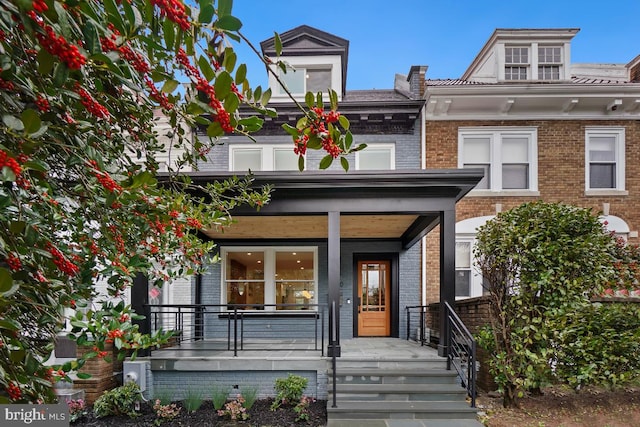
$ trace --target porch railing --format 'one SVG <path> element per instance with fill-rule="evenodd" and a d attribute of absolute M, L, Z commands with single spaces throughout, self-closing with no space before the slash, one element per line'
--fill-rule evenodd
<path fill-rule="evenodd" d="M 415 341 L 420 342 L 422 346 L 429 344 L 430 338 L 430 332 L 427 326 L 427 314 L 428 306 L 417 305 L 415 306 L 406 306 L 406 339 L 409 340 L 413 338 Z"/>
<path fill-rule="evenodd" d="M 444 306 L 447 325 L 446 329 L 448 332 L 447 370 L 450 370 L 452 366 L 455 368 L 462 382 L 462 386 L 466 388 L 467 392 L 470 397 L 472 407 L 476 407 L 476 342 L 471 333 L 461 320 L 449 303 L 445 302 Z"/>
<path fill-rule="evenodd" d="M 226 343 L 226 350 L 233 351 L 234 357 L 242 350 L 263 351 L 285 350 L 290 351 L 320 351 L 324 357 L 326 304 L 150 304 L 145 306 L 146 316 L 150 332 L 160 330 L 176 332 L 171 350 L 211 350 L 210 346 L 183 345 L 184 343 L 209 342 Z M 286 346 L 268 346 L 269 342 L 286 340 L 291 339 Z"/>

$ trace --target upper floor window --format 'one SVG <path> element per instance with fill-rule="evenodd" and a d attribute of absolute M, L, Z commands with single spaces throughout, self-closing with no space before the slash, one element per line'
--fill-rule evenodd
<path fill-rule="evenodd" d="M 229 147 L 230 158 L 229 163 L 231 171 L 283 171 L 298 170 L 298 156 L 294 153 L 291 144 L 282 145 L 234 144 Z"/>
<path fill-rule="evenodd" d="M 587 186 L 586 190 L 625 190 L 625 133 L 624 128 L 594 127 L 590 127 L 586 129 L 585 141 L 586 139 L 586 158 L 585 171 L 586 175 L 585 180 Z"/>
<path fill-rule="evenodd" d="M 279 77 L 286 85 L 290 92 L 294 95 L 298 95 L 305 94 L 309 91 L 314 92 L 325 92 L 332 87 L 331 82 L 331 69 L 326 67 L 324 68 L 319 67 L 315 68 L 309 67 L 297 67 L 295 68 L 288 68 L 286 73 L 279 69 Z M 282 86 L 278 86 L 278 94 L 285 96 L 286 92 Z"/>
<path fill-rule="evenodd" d="M 529 54 L 529 47 L 509 47 L 505 47 L 505 80 L 528 80 L 528 70 L 530 61 Z"/>
<path fill-rule="evenodd" d="M 355 166 L 356 170 L 391 170 L 395 169 L 395 145 L 391 144 L 369 144 L 364 150 L 356 152 Z"/>
<path fill-rule="evenodd" d="M 501 191 L 506 190 L 526 190 L 537 191 L 537 130 L 533 128 L 468 128 L 459 130 L 459 167 L 468 168 L 480 168 L 484 170 L 484 178 L 476 185 L 477 190 Z"/>
<path fill-rule="evenodd" d="M 562 49 L 558 46 L 540 46 L 538 49 L 538 80 L 560 80 L 560 73 L 562 62 Z"/>

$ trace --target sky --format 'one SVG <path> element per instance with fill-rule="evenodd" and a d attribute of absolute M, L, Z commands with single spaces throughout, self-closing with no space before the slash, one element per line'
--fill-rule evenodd
<path fill-rule="evenodd" d="M 572 42 L 571 59 L 572 63 L 627 63 L 640 54 L 640 0 L 619 0 L 615 1 L 591 0 L 398 0 L 233 0 L 233 14 L 243 22 L 242 33 L 258 48 L 261 41 L 304 24 L 349 40 L 347 90 L 392 88 L 395 74 L 407 74 L 412 65 L 428 65 L 427 78 L 460 78 L 496 28 L 580 28 Z M 267 78 L 265 68 L 244 43 L 236 47 L 240 62 L 246 63 L 249 71 L 248 76 L 252 86 L 266 86 Z"/>

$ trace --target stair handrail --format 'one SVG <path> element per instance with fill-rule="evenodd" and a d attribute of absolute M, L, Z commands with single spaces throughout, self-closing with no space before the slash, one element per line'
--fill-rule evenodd
<path fill-rule="evenodd" d="M 464 324 L 451 305 L 445 301 L 444 303 L 447 326 L 446 330 L 448 335 L 447 366 L 447 370 L 451 370 L 451 364 L 455 368 L 471 400 L 471 407 L 476 407 L 476 362 L 477 358 L 476 349 L 476 342 L 468 328 Z"/>

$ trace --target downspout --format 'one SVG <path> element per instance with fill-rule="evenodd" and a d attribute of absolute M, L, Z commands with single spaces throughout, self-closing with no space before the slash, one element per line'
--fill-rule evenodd
<path fill-rule="evenodd" d="M 422 252 L 421 259 L 421 305 L 425 306 L 427 300 L 426 296 L 427 280 L 426 274 L 427 270 L 427 253 L 426 242 L 427 244 L 426 236 L 422 236 L 421 248 Z M 421 145 L 420 149 L 421 151 L 420 155 L 421 159 L 421 169 L 426 169 L 426 109 L 422 106 L 420 116 L 420 131 Z"/>

